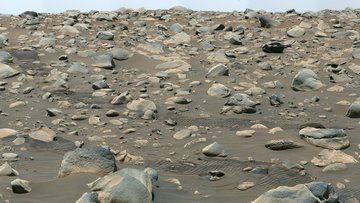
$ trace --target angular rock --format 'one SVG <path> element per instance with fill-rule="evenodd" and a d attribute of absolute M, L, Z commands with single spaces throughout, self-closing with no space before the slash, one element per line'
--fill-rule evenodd
<path fill-rule="evenodd" d="M 267 53 L 283 53 L 284 49 L 288 46 L 286 46 L 283 44 L 279 42 L 270 42 L 268 43 L 267 43 L 262 46 L 262 50 Z"/>
<path fill-rule="evenodd" d="M 177 132 L 173 135 L 173 138 L 177 139 L 175 140 L 180 140 L 190 137 L 192 133 L 191 130 L 186 129 L 182 129 L 184 130 L 181 130 Z"/>
<path fill-rule="evenodd" d="M 329 165 L 333 163 L 345 163 L 343 164 L 350 163 L 359 163 L 355 158 L 339 150 L 334 150 L 324 149 L 319 153 L 317 157 L 314 157 L 310 162 L 317 166 L 325 166 Z"/>
<path fill-rule="evenodd" d="M 6 128 L 5 128 L 0 128 L 0 139 L 12 136 L 14 136 L 19 132 L 15 130 L 14 129 Z"/>
<path fill-rule="evenodd" d="M 13 58 L 11 54 L 8 52 L 4 51 L 0 51 L 0 63 L 7 64 L 9 64 L 13 62 Z"/>
<path fill-rule="evenodd" d="M 207 146 L 202 149 L 202 153 L 206 156 L 210 157 L 214 157 L 222 155 L 224 155 L 224 151 L 222 145 L 218 144 L 217 142 L 213 142 L 213 143 Z"/>
<path fill-rule="evenodd" d="M 268 191 L 264 193 L 251 203 L 270 203 L 274 202 L 281 203 L 295 203 L 299 202 L 304 203 L 309 203 L 332 202 L 339 202 L 339 195 L 335 192 L 335 188 L 332 184 L 321 182 L 312 182 L 305 184 L 301 184 L 291 187 L 285 186 L 281 186 L 277 188 Z"/>
<path fill-rule="evenodd" d="M 99 31 L 98 33 L 97 31 L 96 38 L 103 40 L 113 40 L 114 38 L 114 34 L 112 32 L 106 31 Z"/>
<path fill-rule="evenodd" d="M 191 70 L 191 65 L 188 63 L 182 60 L 172 60 L 174 61 L 170 61 L 156 65 L 155 68 L 155 69 L 159 70 L 163 70 L 168 73 L 185 73 Z"/>
<path fill-rule="evenodd" d="M 238 106 L 242 108 L 241 112 L 244 113 L 255 113 L 256 111 L 256 102 L 252 101 L 247 94 L 237 93 L 229 98 L 227 102 L 226 101 L 225 106 Z"/>
<path fill-rule="evenodd" d="M 360 98 L 357 99 L 351 104 L 346 113 L 346 116 L 352 118 L 360 118 Z"/>
<path fill-rule="evenodd" d="M 0 176 L 17 176 L 19 175 L 18 171 L 17 171 L 10 166 L 8 162 L 6 162 L 0 166 Z"/>
<path fill-rule="evenodd" d="M 259 17 L 260 25 L 261 27 L 270 28 L 278 25 L 280 23 L 266 16 L 261 16 Z"/>
<path fill-rule="evenodd" d="M 93 57 L 94 63 L 91 65 L 93 66 L 101 68 L 111 69 L 114 68 L 115 64 L 113 60 L 113 58 L 111 54 L 106 54 L 104 55 L 98 55 Z"/>
<path fill-rule="evenodd" d="M 112 54 L 113 58 L 117 60 L 126 60 L 133 56 L 133 54 L 129 51 L 125 49 L 121 48 L 115 48 L 111 49 L 109 53 Z"/>
<path fill-rule="evenodd" d="M 207 94 L 211 96 L 224 98 L 225 97 L 229 96 L 230 94 L 230 89 L 224 85 L 222 84 L 216 83 L 217 84 L 213 84 L 207 91 Z"/>
<path fill-rule="evenodd" d="M 72 73 L 78 73 L 87 74 L 89 71 L 86 64 L 84 63 L 79 62 L 75 62 L 75 63 L 71 65 L 67 71 L 67 72 Z"/>
<path fill-rule="evenodd" d="M 319 89 L 325 85 L 320 81 L 320 80 L 317 74 L 310 69 L 302 69 L 296 74 L 292 82 L 291 88 L 296 91 L 314 91 Z"/>
<path fill-rule="evenodd" d="M 208 72 L 205 77 L 207 78 L 211 78 L 219 76 L 229 76 L 229 68 L 226 67 L 226 66 L 222 64 L 218 64 L 218 65 L 213 66 Z"/>
<path fill-rule="evenodd" d="M 13 192 L 19 194 L 27 193 L 31 192 L 31 189 L 29 185 L 29 181 L 20 179 L 16 179 L 12 181 L 11 180 L 11 184 L 12 190 Z"/>
<path fill-rule="evenodd" d="M 91 173 L 96 174 L 102 176 L 117 170 L 117 167 L 115 162 L 115 158 L 113 153 L 107 149 L 103 148 L 78 148 L 73 151 L 69 151 L 64 155 L 58 174 L 59 177 L 64 177 L 71 174 L 78 173 Z"/>
<path fill-rule="evenodd" d="M 295 37 L 294 38 L 303 36 L 305 33 L 305 29 L 299 26 L 296 26 L 291 29 L 287 31 L 287 35 L 291 37 Z"/>
<path fill-rule="evenodd" d="M 33 129 L 29 134 L 29 135 L 31 138 L 45 142 L 50 142 L 54 140 L 56 136 L 56 133 L 54 131 L 50 129 L 45 127 L 40 127 L 42 128 Z"/>
<path fill-rule="evenodd" d="M 5 64 L 1 63 L 0 64 L 0 79 L 3 79 L 12 77 L 18 75 L 20 72 L 16 70 Z"/>

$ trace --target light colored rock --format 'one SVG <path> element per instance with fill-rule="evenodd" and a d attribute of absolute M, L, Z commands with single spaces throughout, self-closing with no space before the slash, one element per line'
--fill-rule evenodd
<path fill-rule="evenodd" d="M 169 39 L 164 41 L 165 46 L 166 45 L 173 44 L 177 45 L 180 44 L 189 44 L 191 41 L 191 37 L 185 32 L 182 32 L 178 33 L 174 35 Z"/>
<path fill-rule="evenodd" d="M 357 98 L 350 106 L 347 111 L 346 113 L 346 117 L 347 116 L 351 118 L 360 118 L 360 98 Z"/>
<path fill-rule="evenodd" d="M 0 176 L 17 176 L 19 175 L 18 171 L 17 171 L 11 167 L 8 163 L 9 162 L 6 162 L 0 166 Z"/>
<path fill-rule="evenodd" d="M 191 130 L 187 129 L 182 129 L 184 130 L 181 130 L 177 132 L 173 135 L 173 138 L 177 139 L 175 140 L 180 140 L 190 137 L 192 133 Z"/>
<path fill-rule="evenodd" d="M 213 142 L 213 143 L 207 146 L 202 149 L 202 153 L 206 156 L 210 157 L 214 157 L 218 156 L 223 155 L 225 154 L 222 145 L 218 144 L 217 142 Z"/>
<path fill-rule="evenodd" d="M 291 29 L 287 31 L 287 35 L 291 37 L 295 37 L 294 38 L 303 36 L 305 33 L 305 29 L 299 26 L 296 26 Z"/>
<path fill-rule="evenodd" d="M 304 128 L 299 131 L 299 135 L 303 138 L 309 143 L 319 147 L 330 149 L 343 149 L 349 146 L 350 144 L 348 137 L 343 129 L 321 129 L 309 127 L 305 127 L 307 128 Z"/>
<path fill-rule="evenodd" d="M 91 173 L 103 176 L 109 173 L 117 170 L 117 166 L 116 166 L 114 154 L 107 149 L 103 148 L 78 148 L 73 151 L 69 151 L 64 155 L 58 174 L 59 177 L 64 177 L 71 174 L 78 173 Z"/>
<path fill-rule="evenodd" d="M 74 27 L 72 26 L 70 26 L 66 25 L 62 27 L 59 31 L 60 33 L 68 35 L 73 36 L 80 34 L 81 32 Z"/>
<path fill-rule="evenodd" d="M 33 129 L 29 134 L 30 137 L 34 139 L 46 142 L 50 142 L 54 140 L 56 136 L 56 133 L 52 130 L 46 127 L 40 127 L 42 128 Z"/>
<path fill-rule="evenodd" d="M 236 134 L 237 136 L 246 137 L 252 137 L 255 133 L 257 131 L 253 130 L 243 130 L 241 131 L 237 131 Z"/>
<path fill-rule="evenodd" d="M 0 139 L 2 138 L 11 137 L 9 136 L 14 136 L 19 132 L 13 129 L 7 128 L 0 128 Z"/>
<path fill-rule="evenodd" d="M 213 84 L 207 91 L 207 94 L 211 96 L 223 98 L 224 97 L 226 97 L 230 95 L 230 89 L 224 85 L 222 84 L 216 83 L 217 84 Z"/>
<path fill-rule="evenodd" d="M 5 64 L 1 63 L 0 64 L 0 79 L 3 79 L 12 77 L 18 75 L 20 72 L 16 70 Z"/>
<path fill-rule="evenodd" d="M 221 64 L 216 64 L 218 65 L 213 66 L 208 72 L 206 75 L 206 78 L 211 78 L 219 76 L 228 76 L 229 74 L 229 67 L 228 69 L 225 65 Z"/>
<path fill-rule="evenodd" d="M 157 108 L 154 102 L 144 99 L 141 98 L 134 100 L 128 103 L 127 106 L 128 109 L 133 111 L 137 111 L 146 112 L 148 110 L 152 110 L 150 111 L 156 112 L 157 110 Z"/>
<path fill-rule="evenodd" d="M 324 85 L 320 80 L 318 76 L 315 72 L 310 69 L 302 69 L 296 74 L 292 82 L 291 88 L 296 91 L 312 91 L 317 90 L 324 86 Z"/>
<path fill-rule="evenodd" d="M 251 188 L 255 186 L 255 183 L 254 182 L 246 181 L 247 182 L 243 182 L 237 186 L 237 190 L 238 189 L 242 191 L 244 191 Z"/>
<path fill-rule="evenodd" d="M 155 69 L 159 70 L 163 70 L 167 73 L 185 73 L 191 70 L 191 65 L 188 63 L 182 60 L 172 60 L 174 61 L 170 61 L 159 64 L 155 66 Z"/>
<path fill-rule="evenodd" d="M 342 163 L 332 163 L 334 164 L 330 164 L 324 167 L 322 171 L 323 172 L 328 172 L 341 171 L 347 169 L 347 168 L 346 164 Z"/>
<path fill-rule="evenodd" d="M 314 157 L 310 162 L 317 166 L 326 166 L 333 163 L 345 163 L 343 164 L 350 163 L 359 163 L 355 158 L 339 150 L 334 150 L 324 149 L 319 153 L 317 157 Z"/>

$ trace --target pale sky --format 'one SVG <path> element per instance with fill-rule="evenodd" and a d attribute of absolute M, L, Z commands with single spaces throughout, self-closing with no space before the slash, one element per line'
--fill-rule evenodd
<path fill-rule="evenodd" d="M 256 10 L 263 9 L 269 11 L 285 11 L 293 8 L 298 11 L 316 11 L 324 9 L 343 9 L 347 7 L 356 8 L 360 8 L 360 0 L 221 0 L 146 0 L 77 0 L 1 0 L 0 13 L 11 14 L 17 15 L 24 11 L 29 10 L 40 12 L 53 12 L 57 13 L 72 9 L 84 11 L 96 10 L 101 11 L 107 10 L 108 11 L 115 10 L 121 7 L 134 8 L 144 7 L 147 9 L 164 9 L 179 5 L 195 10 L 229 11 L 244 11 L 247 7 Z"/>

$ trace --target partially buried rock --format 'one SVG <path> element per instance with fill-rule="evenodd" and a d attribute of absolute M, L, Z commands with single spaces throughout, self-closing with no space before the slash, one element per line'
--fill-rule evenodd
<path fill-rule="evenodd" d="M 346 164 L 342 163 L 332 163 L 334 164 L 329 164 L 329 165 L 323 168 L 322 172 L 332 172 L 345 170 L 347 168 Z"/>
<path fill-rule="evenodd" d="M 0 63 L 7 64 L 9 64 L 13 62 L 13 58 L 9 52 L 4 51 L 0 51 Z"/>
<path fill-rule="evenodd" d="M 296 74 L 292 82 L 291 88 L 296 91 L 312 91 L 317 90 L 324 86 L 324 85 L 320 80 L 318 76 L 315 72 L 310 69 L 302 69 Z"/>
<path fill-rule="evenodd" d="M 229 98 L 227 102 L 225 103 L 225 107 L 232 107 L 233 112 L 235 110 L 237 111 L 234 113 L 255 113 L 256 111 L 256 102 L 252 101 L 247 94 L 237 93 Z M 235 107 L 239 107 L 240 108 L 235 108 Z"/>
<path fill-rule="evenodd" d="M 5 64 L 1 63 L 0 64 L 0 79 L 3 79 L 12 77 L 19 74 L 20 72 L 16 70 Z"/>
<path fill-rule="evenodd" d="M 159 70 L 163 70 L 168 73 L 184 73 L 189 71 L 190 69 L 191 71 L 191 65 L 188 63 L 182 60 L 172 60 L 174 61 L 170 61 L 159 64 L 155 66 L 155 69 Z"/>
<path fill-rule="evenodd" d="M 360 118 L 360 98 L 357 98 L 350 106 L 346 113 L 346 116 L 352 118 Z"/>
<path fill-rule="evenodd" d="M 11 137 L 9 136 L 14 136 L 19 132 L 13 129 L 7 128 L 0 128 L 0 139 L 2 138 Z"/>
<path fill-rule="evenodd" d="M 259 17 L 260 25 L 261 27 L 270 28 L 278 25 L 280 23 L 266 16 L 261 16 Z"/>
<path fill-rule="evenodd" d="M 58 175 L 60 177 L 64 177 L 71 174 L 78 173 L 91 173 L 103 176 L 109 173 L 117 170 L 117 166 L 116 166 L 114 154 L 110 150 L 103 148 L 78 148 L 73 151 L 70 151 L 65 154 L 61 163 Z"/>
<path fill-rule="evenodd" d="M 225 155 L 222 145 L 218 144 L 217 142 L 213 142 L 213 143 L 207 146 L 202 149 L 202 153 L 206 156 L 211 157 L 221 156 L 225 156 Z"/>
<path fill-rule="evenodd" d="M 177 139 L 175 140 L 180 140 L 190 137 L 192 133 L 191 130 L 187 129 L 182 129 L 184 130 L 181 130 L 177 132 L 173 135 L 173 138 Z"/>
<path fill-rule="evenodd" d="M 265 147 L 269 149 L 278 151 L 279 150 L 284 150 L 288 149 L 299 148 L 303 146 L 299 143 L 295 142 L 291 140 L 270 140 L 272 141 L 268 141 L 265 145 Z"/>
<path fill-rule="evenodd" d="M 152 169 L 148 168 L 144 170 L 135 169 L 131 168 L 125 168 L 121 170 L 106 176 L 98 179 L 93 182 L 88 184 L 89 188 L 97 193 L 98 198 L 99 202 L 107 202 L 118 203 L 122 202 L 137 203 L 152 203 L 153 196 L 152 181 L 158 180 L 157 173 Z"/>
<path fill-rule="evenodd" d="M 214 84 L 207 90 L 207 94 L 211 96 L 218 97 L 226 97 L 230 95 L 230 89 L 224 85 L 222 84 L 220 84 L 216 83 L 218 84 Z"/>
<path fill-rule="evenodd" d="M 229 76 L 229 68 L 226 67 L 226 66 L 222 64 L 218 64 L 218 65 L 213 66 L 208 72 L 205 77 L 207 78 L 211 78 L 219 76 Z"/>
<path fill-rule="evenodd" d="M 29 193 L 31 190 L 30 186 L 29 185 L 29 181 L 20 179 L 16 179 L 12 181 L 11 180 L 12 191 L 15 193 L 21 194 L 25 193 Z"/>
<path fill-rule="evenodd" d="M 85 63 L 77 62 L 73 64 L 72 64 L 67 71 L 67 72 L 72 73 L 80 73 L 87 74 L 89 71 L 86 64 Z"/>
<path fill-rule="evenodd" d="M 348 139 L 348 137 L 343 129 L 320 129 L 308 127 L 304 128 L 299 131 L 299 135 L 309 143 L 314 145 L 320 147 L 328 149 L 343 149 L 349 147 L 350 143 Z"/>
<path fill-rule="evenodd" d="M 268 191 L 264 193 L 251 203 L 271 203 L 275 202 L 280 203 L 294 203 L 298 202 L 305 203 L 331 202 L 339 202 L 339 195 L 335 192 L 335 188 L 332 184 L 323 182 L 313 182 L 305 184 L 301 184 L 291 187 L 285 186 L 281 186 L 274 189 Z"/>
<path fill-rule="evenodd" d="M 295 37 L 293 38 L 303 36 L 305 33 L 305 29 L 299 26 L 295 26 L 295 27 L 287 31 L 287 35 L 291 37 Z"/>
<path fill-rule="evenodd" d="M 114 38 L 114 34 L 112 32 L 106 31 L 99 31 L 98 33 L 97 31 L 96 38 L 103 40 L 113 40 Z"/>
<path fill-rule="evenodd" d="M 146 112 L 147 110 L 151 110 L 155 112 L 157 111 L 157 108 L 154 102 L 152 102 L 152 101 L 140 98 L 132 101 L 127 104 L 127 107 L 129 110 L 136 111 Z"/>

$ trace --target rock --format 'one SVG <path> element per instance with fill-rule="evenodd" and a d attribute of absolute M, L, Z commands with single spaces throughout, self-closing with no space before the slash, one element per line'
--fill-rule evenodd
<path fill-rule="evenodd" d="M 103 148 L 78 148 L 73 151 L 69 151 L 64 155 L 58 174 L 59 177 L 64 177 L 71 174 L 78 173 L 91 173 L 96 174 L 102 176 L 117 170 L 117 166 L 116 166 L 114 154 L 107 149 Z"/>
<path fill-rule="evenodd" d="M 71 26 L 66 25 L 62 27 L 59 31 L 60 33 L 72 36 L 75 36 L 82 33 L 74 27 L 72 26 Z"/>
<path fill-rule="evenodd" d="M 45 142 L 50 142 L 54 140 L 56 136 L 56 133 L 54 131 L 50 129 L 45 127 L 40 127 L 42 128 L 33 129 L 29 134 L 29 135 L 31 138 Z"/>
<path fill-rule="evenodd" d="M 137 48 L 142 49 L 150 53 L 155 54 L 160 54 L 164 53 L 164 48 L 162 44 L 158 42 L 148 42 L 140 44 L 137 47 Z"/>
<path fill-rule="evenodd" d="M 0 64 L 0 79 L 3 79 L 12 77 L 18 75 L 20 72 L 16 70 L 5 64 L 1 63 Z"/>
<path fill-rule="evenodd" d="M 283 100 L 283 96 L 281 94 L 276 93 L 272 94 L 269 98 L 269 101 L 271 106 L 279 107 L 280 105 L 284 103 Z"/>
<path fill-rule="evenodd" d="M 226 101 L 225 106 L 236 106 L 241 107 L 241 112 L 239 113 L 255 113 L 256 111 L 256 102 L 252 101 L 249 97 L 249 96 L 245 94 L 237 93 L 229 98 L 227 102 Z"/>
<path fill-rule="evenodd" d="M 0 48 L 2 48 L 8 45 L 8 40 L 7 36 L 0 34 Z"/>
<path fill-rule="evenodd" d="M 5 159 L 6 160 L 17 160 L 19 157 L 19 155 L 15 153 L 3 153 L 1 157 Z"/>
<path fill-rule="evenodd" d="M 213 142 L 213 143 L 207 146 L 202 149 L 202 153 L 206 156 L 210 157 L 214 157 L 222 155 L 223 156 L 225 154 L 223 149 L 222 145 L 218 144 L 217 142 Z"/>
<path fill-rule="evenodd" d="M 314 145 L 320 147 L 328 149 L 343 149 L 349 147 L 350 143 L 346 134 L 344 130 L 342 129 L 320 129 L 308 127 L 304 128 L 299 131 L 299 135 L 309 143 Z"/>
<path fill-rule="evenodd" d="M 253 182 L 245 181 L 247 182 L 243 182 L 237 186 L 237 190 L 238 189 L 242 191 L 244 191 L 251 188 L 255 186 L 255 183 Z"/>
<path fill-rule="evenodd" d="M 148 110 L 153 110 L 151 111 L 156 112 L 157 110 L 157 108 L 154 102 L 144 99 L 141 98 L 134 100 L 128 103 L 127 106 L 128 109 L 133 111 L 137 111 L 146 112 Z"/>
<path fill-rule="evenodd" d="M 134 155 L 129 153 L 125 150 L 121 151 L 118 155 L 117 153 L 116 160 L 117 160 L 125 164 L 132 164 L 137 165 L 144 164 L 144 159 L 143 157 Z"/>
<path fill-rule="evenodd" d="M 213 181 L 219 180 L 221 177 L 225 176 L 225 173 L 223 171 L 219 170 L 215 170 L 207 172 L 210 174 L 210 179 L 208 180 Z"/>
<path fill-rule="evenodd" d="M 192 133 L 191 130 L 186 129 L 182 129 L 184 130 L 181 130 L 177 132 L 173 135 L 173 138 L 177 139 L 175 140 L 180 140 L 190 137 Z"/>
<path fill-rule="evenodd" d="M 230 89 L 226 87 L 226 86 L 222 84 L 216 83 L 217 84 L 213 84 L 207 91 L 207 94 L 211 96 L 224 98 L 225 97 L 229 96 L 230 94 Z"/>
<path fill-rule="evenodd" d="M 12 136 L 14 136 L 19 132 L 15 130 L 14 129 L 6 128 L 5 128 L 0 128 L 0 139 Z"/>
<path fill-rule="evenodd" d="M 99 31 L 98 33 L 97 31 L 96 38 L 103 40 L 111 40 L 111 42 L 114 38 L 114 34 L 112 32 L 106 31 Z"/>
<path fill-rule="evenodd" d="M 27 193 L 31 192 L 31 189 L 29 185 L 29 181 L 20 179 L 16 179 L 12 181 L 11 180 L 12 191 L 15 193 L 20 194 Z"/>
<path fill-rule="evenodd" d="M 92 65 L 93 66 L 101 68 L 111 69 L 115 67 L 115 66 L 112 55 L 110 54 L 106 54 L 104 55 L 98 55 L 93 57 L 94 62 L 95 61 Z"/>
<path fill-rule="evenodd" d="M 190 99 L 184 98 L 186 97 L 182 97 L 178 96 L 180 97 L 172 97 L 167 99 L 165 103 L 169 105 L 180 104 L 188 104 L 192 102 L 192 100 Z"/>
<path fill-rule="evenodd" d="M 225 49 L 220 49 L 214 52 L 209 53 L 208 57 L 206 58 L 210 61 L 220 63 L 228 63 L 229 61 L 230 60 L 226 57 L 225 53 Z"/>
<path fill-rule="evenodd" d="M 269 203 L 273 202 L 284 203 L 292 203 L 301 202 L 306 203 L 333 202 L 338 202 L 339 200 L 338 194 L 336 193 L 333 185 L 328 183 L 320 182 L 313 182 L 305 184 L 301 184 L 291 187 L 285 186 L 281 186 L 274 189 L 268 191 L 264 193 L 251 203 Z"/>
<path fill-rule="evenodd" d="M 271 18 L 265 16 L 261 16 L 259 17 L 260 25 L 261 27 L 270 28 L 278 25 L 280 23 L 276 21 L 271 19 Z"/>
<path fill-rule="evenodd" d="M 226 66 L 222 64 L 218 64 L 218 65 L 213 66 L 208 72 L 205 77 L 207 78 L 211 78 L 219 76 L 229 76 L 229 68 L 226 67 Z"/>
<path fill-rule="evenodd" d="M 360 59 L 360 48 L 355 48 L 354 50 L 353 48 L 352 54 L 353 58 L 358 59 Z"/>
<path fill-rule="evenodd" d="M 110 110 L 105 113 L 107 117 L 115 117 L 120 115 L 118 111 L 114 110 L 110 109 L 112 110 Z"/>
<path fill-rule="evenodd" d="M 294 38 L 303 36 L 305 33 L 305 29 L 299 26 L 296 26 L 291 29 L 287 31 L 287 35 L 291 37 L 295 37 Z"/>
<path fill-rule="evenodd" d="M 185 73 L 191 70 L 191 65 L 186 62 L 182 60 L 172 60 L 174 61 L 170 61 L 160 64 L 156 65 L 155 68 L 155 69 L 159 70 L 163 70 L 168 73 Z"/>
<path fill-rule="evenodd" d="M 87 192 L 83 194 L 75 203 L 100 203 L 98 199 L 98 196 L 96 192 Z"/>
<path fill-rule="evenodd" d="M 286 46 L 279 42 L 271 42 L 267 43 L 262 46 L 262 50 L 267 53 L 283 53 L 284 49 L 288 46 Z"/>
<path fill-rule="evenodd" d="M 322 172 L 328 172 L 341 171 L 347 169 L 347 168 L 346 164 L 342 163 L 332 163 L 334 164 L 330 164 L 323 168 Z"/>
<path fill-rule="evenodd" d="M 9 64 L 13 62 L 13 58 L 9 52 L 4 51 L 0 51 L 0 63 L 5 64 Z"/>
<path fill-rule="evenodd" d="M 230 44 L 235 45 L 243 45 L 241 41 L 241 37 L 237 35 L 232 35 L 234 36 L 230 37 L 229 42 Z"/>
<path fill-rule="evenodd" d="M 250 96 L 254 96 L 266 94 L 266 91 L 263 89 L 259 87 L 252 87 L 250 88 L 244 92 Z"/>
<path fill-rule="evenodd" d="M 26 11 L 22 13 L 18 16 L 25 18 L 28 17 L 38 17 L 38 13 L 34 11 Z"/>
<path fill-rule="evenodd" d="M 98 179 L 93 182 L 88 184 L 89 188 L 97 193 L 99 202 L 109 202 L 118 203 L 122 202 L 145 203 L 152 203 L 153 194 L 152 187 L 152 183 L 153 177 L 150 177 L 152 173 L 145 169 L 144 171 L 142 170 L 129 168 L 125 168 L 121 170 Z"/>
<path fill-rule="evenodd" d="M 251 137 L 257 132 L 254 130 L 244 130 L 240 131 L 237 131 L 236 134 L 237 136 L 246 137 Z"/>
<path fill-rule="evenodd" d="M 346 114 L 347 117 L 354 118 L 360 118 L 360 98 L 357 98 L 350 106 L 347 111 Z"/>
<path fill-rule="evenodd" d="M 76 62 L 72 64 L 67 71 L 67 72 L 72 73 L 78 73 L 87 74 L 89 71 L 86 64 L 81 62 Z"/>
<path fill-rule="evenodd" d="M 9 162 L 6 162 L 0 166 L 0 176 L 17 176 L 20 174 L 7 163 Z"/>
<path fill-rule="evenodd" d="M 113 105 L 117 105 L 124 104 L 128 102 L 130 98 L 129 97 L 129 92 L 127 91 L 125 92 L 124 92 L 119 95 L 114 97 L 110 103 Z"/>
<path fill-rule="evenodd" d="M 353 72 L 358 75 L 360 75 L 360 65 L 354 64 L 354 63 L 350 65 L 349 64 L 348 69 L 349 69 Z"/>
<path fill-rule="evenodd" d="M 183 31 L 183 26 L 182 25 L 178 23 L 176 23 L 172 24 L 169 28 L 171 32 L 172 31 L 174 33 L 179 33 Z"/>
<path fill-rule="evenodd" d="M 92 83 L 92 87 L 95 91 L 96 90 L 102 89 L 109 88 L 109 86 L 106 82 L 105 80 L 99 80 L 101 81 L 96 81 Z"/>
<path fill-rule="evenodd" d="M 113 58 L 117 60 L 126 60 L 132 57 L 134 55 L 131 52 L 125 49 L 121 48 L 115 48 L 111 49 L 109 53 L 112 54 Z"/>
<path fill-rule="evenodd" d="M 317 74 L 310 69 L 302 69 L 296 74 L 292 82 L 291 88 L 296 91 L 314 91 L 319 89 L 324 86 L 320 80 Z"/>
<path fill-rule="evenodd" d="M 297 163 L 287 159 L 283 160 L 285 161 L 282 161 L 281 165 L 287 169 L 290 170 L 292 169 L 300 171 L 298 170 L 304 170 L 304 167 L 301 165 Z"/>
<path fill-rule="evenodd" d="M 303 146 L 302 144 L 295 142 L 291 140 L 270 140 L 272 141 L 268 141 L 265 145 L 266 148 L 273 150 L 284 150 L 288 149 L 299 148 Z"/>
<path fill-rule="evenodd" d="M 350 163 L 359 163 L 355 158 L 339 150 L 334 150 L 324 149 L 319 153 L 317 157 L 314 157 L 310 162 L 317 166 L 325 166 L 329 165 L 333 163 L 345 163 L 343 164 Z"/>
<path fill-rule="evenodd" d="M 182 32 L 178 33 L 174 35 L 169 39 L 164 41 L 164 44 L 167 45 L 172 44 L 176 45 L 183 44 L 187 44 L 191 42 L 191 37 L 185 32 Z"/>

